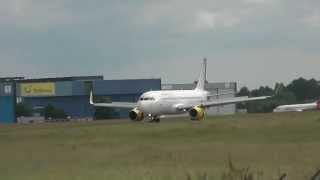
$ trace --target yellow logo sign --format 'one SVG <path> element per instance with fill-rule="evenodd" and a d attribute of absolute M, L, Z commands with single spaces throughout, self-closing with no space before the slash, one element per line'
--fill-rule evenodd
<path fill-rule="evenodd" d="M 53 83 L 24 83 L 26 84 L 21 84 L 21 96 L 54 96 L 55 94 L 55 84 Z"/>

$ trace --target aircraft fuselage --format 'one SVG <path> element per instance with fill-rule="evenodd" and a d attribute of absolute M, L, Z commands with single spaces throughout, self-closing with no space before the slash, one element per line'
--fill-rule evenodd
<path fill-rule="evenodd" d="M 273 110 L 275 111 L 273 112 L 300 112 L 310 110 L 316 110 L 318 108 L 318 104 L 316 102 L 314 103 L 301 104 L 285 105 L 279 106 Z"/>
<path fill-rule="evenodd" d="M 150 115 L 168 115 L 173 114 L 186 113 L 179 107 L 183 107 L 185 105 L 193 104 L 195 105 L 200 104 L 203 102 L 207 101 L 209 96 L 209 92 L 205 91 L 189 90 L 172 90 L 170 91 L 151 91 L 147 92 L 142 95 L 141 96 L 138 102 L 138 109 L 142 111 L 144 113 Z"/>

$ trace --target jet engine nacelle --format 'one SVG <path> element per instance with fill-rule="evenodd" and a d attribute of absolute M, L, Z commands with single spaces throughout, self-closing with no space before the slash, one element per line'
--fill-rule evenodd
<path fill-rule="evenodd" d="M 204 119 L 205 115 L 205 108 L 201 106 L 197 106 L 189 110 L 189 115 L 191 118 L 191 120 L 195 120 L 200 121 Z"/>
<path fill-rule="evenodd" d="M 142 121 L 144 118 L 144 113 L 137 108 L 135 108 L 129 112 L 129 118 L 134 121 Z"/>

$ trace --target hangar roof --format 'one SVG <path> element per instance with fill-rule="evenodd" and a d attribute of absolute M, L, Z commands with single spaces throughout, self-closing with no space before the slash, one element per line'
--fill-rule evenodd
<path fill-rule="evenodd" d="M 6 82 L 13 81 L 22 80 L 25 78 L 23 77 L 0 77 L 0 82 Z"/>
<path fill-rule="evenodd" d="M 23 83 L 32 82 L 52 82 L 69 81 L 87 81 L 102 80 L 105 78 L 101 75 L 102 76 L 77 76 L 63 77 L 47 78 L 28 79 L 18 79 L 17 82 L 25 82 Z"/>

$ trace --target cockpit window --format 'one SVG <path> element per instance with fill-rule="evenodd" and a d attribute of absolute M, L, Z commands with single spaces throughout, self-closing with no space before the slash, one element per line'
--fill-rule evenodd
<path fill-rule="evenodd" d="M 141 100 L 139 101 L 154 101 L 156 99 L 152 97 L 144 97 L 139 99 Z"/>

